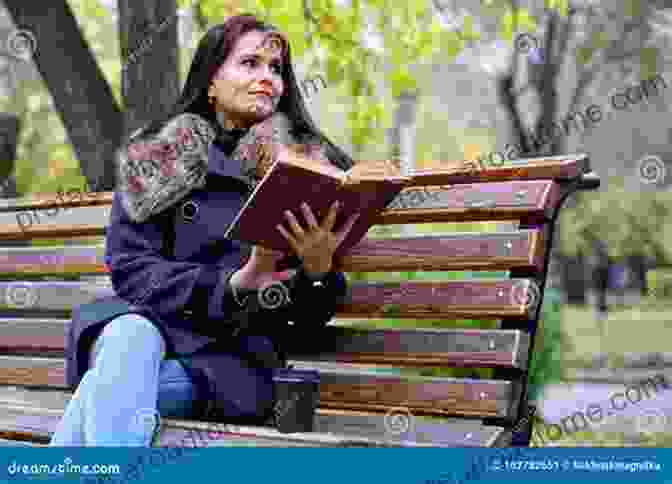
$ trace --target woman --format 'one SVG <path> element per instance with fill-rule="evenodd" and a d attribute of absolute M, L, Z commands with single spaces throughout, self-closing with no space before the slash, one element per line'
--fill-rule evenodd
<path fill-rule="evenodd" d="M 286 223 L 277 227 L 294 250 L 292 255 L 256 247 L 251 248 L 222 236 L 257 181 L 256 161 L 261 153 L 277 153 L 285 145 L 304 146 L 313 157 L 346 170 L 354 163 L 315 127 L 305 107 L 292 69 L 289 45 L 281 32 L 249 15 L 233 17 L 208 31 L 199 45 L 181 96 L 169 116 L 136 132 L 121 148 L 117 159 L 119 179 L 106 238 L 106 260 L 116 294 L 132 306 L 96 304 L 74 311 L 66 349 L 68 383 L 75 391 L 50 445 L 108 445 L 149 446 L 158 424 L 158 416 L 260 423 L 267 421 L 273 407 L 272 373 L 286 364 L 281 342 L 288 336 L 306 338 L 306 332 L 322 327 L 334 316 L 336 305 L 346 292 L 346 277 L 332 269 L 333 254 L 355 223 L 354 216 L 335 232 L 336 206 L 319 222 L 307 206 L 301 215 L 288 214 Z M 279 283 L 287 293 L 281 304 L 263 304 L 262 291 Z M 281 262 L 295 271 L 276 272 Z"/>

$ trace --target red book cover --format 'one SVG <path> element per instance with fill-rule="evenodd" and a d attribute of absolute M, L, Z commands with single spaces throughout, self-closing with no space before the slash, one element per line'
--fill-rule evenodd
<path fill-rule="evenodd" d="M 283 212 L 290 210 L 305 228 L 305 220 L 300 205 L 306 201 L 320 224 L 327 214 L 332 203 L 338 199 L 341 205 L 333 231 L 338 230 L 354 212 L 360 212 L 360 216 L 344 241 L 335 252 L 335 256 L 343 255 L 364 237 L 380 212 L 407 186 L 411 178 L 400 175 L 397 169 L 387 162 L 359 163 L 346 172 L 332 166 L 326 166 L 298 156 L 278 158 L 267 171 L 225 233 L 227 237 L 286 252 L 293 252 L 283 235 L 277 230 L 276 225 L 281 224 L 292 233 Z"/>

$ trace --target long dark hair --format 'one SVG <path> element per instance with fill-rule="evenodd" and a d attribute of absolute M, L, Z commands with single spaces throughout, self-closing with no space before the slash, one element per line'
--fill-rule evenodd
<path fill-rule="evenodd" d="M 129 136 L 121 146 L 125 147 L 138 138 L 143 138 L 159 132 L 168 121 L 183 113 L 192 113 L 207 119 L 218 132 L 220 130 L 215 111 L 208 102 L 208 89 L 210 81 L 221 65 L 225 62 L 237 40 L 250 31 L 279 32 L 277 28 L 261 21 L 251 14 L 230 17 L 223 23 L 210 28 L 200 41 L 192 62 L 189 73 L 181 94 L 174 106 L 165 117 L 154 121 Z M 282 77 L 284 84 L 284 92 L 277 106 L 277 111 L 285 113 L 293 125 L 293 131 L 298 139 L 312 138 L 321 141 L 324 145 L 327 158 L 335 165 L 345 171 L 354 165 L 353 161 L 345 152 L 331 142 L 317 127 L 307 109 L 298 85 L 291 61 L 290 47 L 284 36 L 280 36 L 283 43 L 283 66 Z"/>

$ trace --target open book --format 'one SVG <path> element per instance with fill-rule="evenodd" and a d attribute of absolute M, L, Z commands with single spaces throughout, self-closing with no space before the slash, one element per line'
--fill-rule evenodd
<path fill-rule="evenodd" d="M 308 158 L 287 149 L 268 167 L 252 193 L 225 233 L 226 237 L 260 245 L 268 248 L 293 253 L 292 249 L 282 234 L 277 230 L 276 225 L 282 224 L 289 233 L 293 233 L 284 214 L 289 209 L 305 229 L 306 223 L 300 205 L 304 202 L 308 203 L 319 224 L 328 213 L 331 205 L 337 199 L 341 204 L 333 231 L 338 231 L 353 213 L 360 212 L 360 216 L 344 241 L 337 249 L 334 255 L 341 255 L 360 241 L 375 222 L 376 217 L 400 192 L 411 181 L 411 177 L 402 176 L 398 168 L 389 161 L 356 163 L 348 172 L 332 165 Z"/>

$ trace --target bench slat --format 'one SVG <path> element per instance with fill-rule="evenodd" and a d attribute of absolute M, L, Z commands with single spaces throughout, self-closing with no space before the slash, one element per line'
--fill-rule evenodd
<path fill-rule="evenodd" d="M 539 230 L 526 230 L 518 232 L 448 234 L 386 239 L 364 238 L 342 258 L 334 261 L 334 269 L 349 272 L 414 271 L 491 270 L 543 270 L 543 232 Z M 104 274 L 109 272 L 104 259 L 104 245 L 92 246 L 39 247 L 17 248 L 0 248 L 0 276 L 18 278 L 22 274 L 33 274 L 42 276 L 88 274 Z"/>
<path fill-rule="evenodd" d="M 486 416 L 508 418 L 515 417 L 511 402 L 515 399 L 519 389 L 517 383 L 508 381 L 418 377 L 414 376 L 402 377 L 382 375 L 357 369 L 348 370 L 344 365 L 339 367 L 339 372 L 323 371 L 320 387 L 320 407 L 325 408 L 370 411 L 385 411 L 402 405 L 411 409 L 414 414 L 452 416 Z M 8 356 L 0 356 L 0 385 L 38 386 L 66 389 L 64 360 L 59 358 L 36 358 Z M 301 361 L 296 367 L 319 369 L 319 365 Z"/>
<path fill-rule="evenodd" d="M 288 338 L 288 345 L 285 349 L 290 358 L 302 360 L 417 366 L 502 367 L 526 368 L 529 343 L 529 334 L 518 330 L 418 329 L 403 330 L 395 329 L 361 329 L 330 326 L 324 329 L 323 337 L 308 344 L 299 338 Z M 57 357 L 64 357 L 66 329 L 70 322 L 66 319 L 0 319 L 0 353 L 7 355 L 35 355 Z"/>
<path fill-rule="evenodd" d="M 504 367 L 526 368 L 529 343 L 529 335 L 519 330 L 475 330 L 423 329 L 405 330 L 395 329 L 375 330 L 335 327 L 327 327 L 319 340 L 310 342 L 309 348 L 297 338 L 293 340 L 293 346 L 288 346 L 287 351 L 291 358 L 298 360 L 323 361 L 332 361 L 346 363 L 399 365 L 406 366 Z"/>
<path fill-rule="evenodd" d="M 469 184 L 496 181 L 572 179 L 590 172 L 590 160 L 586 153 L 557 156 L 546 156 L 511 160 L 499 166 L 494 163 L 484 169 L 474 165 L 467 161 L 444 161 L 431 163 L 436 167 L 429 170 L 414 170 L 411 174 L 410 186 L 440 185 L 449 184 Z M 59 207 L 77 207 L 107 205 L 112 203 L 114 192 L 94 192 L 74 188 L 61 195 L 55 193 L 34 195 L 18 198 L 0 200 L 0 212 L 14 211 L 18 209 L 47 209 Z"/>
<path fill-rule="evenodd" d="M 334 265 L 336 269 L 348 272 L 420 271 L 493 270 L 543 270 L 543 258 L 544 254 L 543 231 L 537 230 L 526 230 L 518 232 L 448 234 L 384 239 L 366 238 L 352 248 L 340 260 L 336 260 Z"/>
<path fill-rule="evenodd" d="M 449 418 L 413 417 L 408 431 L 396 435 L 385 427 L 388 421 L 384 415 L 359 412 L 348 412 L 318 409 L 316 413 L 315 432 L 302 434 L 281 434 L 271 427 L 253 427 L 163 418 L 159 445 L 188 445 L 193 442 L 202 445 L 321 445 L 328 446 L 361 445 L 425 446 L 430 445 L 446 446 L 485 447 L 507 445 L 511 434 L 500 427 L 484 426 L 479 421 Z M 0 434 L 21 438 L 48 442 L 70 398 L 71 393 L 56 391 L 45 392 L 9 387 L 0 387 Z M 190 429 L 195 431 L 189 436 Z"/>
<path fill-rule="evenodd" d="M 14 447 L 19 446 L 24 447 L 22 446 L 35 447 L 43 447 L 40 445 L 34 444 L 34 443 L 19 441 L 12 440 L 0 439 L 0 447 Z"/>
<path fill-rule="evenodd" d="M 344 363 L 379 364 L 415 366 L 502 367 L 524 369 L 527 364 L 527 354 L 529 346 L 529 335 L 519 330 L 508 331 L 496 330 L 455 330 L 443 329 L 403 330 L 395 329 L 373 330 L 363 330 L 351 328 L 328 327 L 319 341 L 310 341 L 310 349 L 297 338 L 292 341 L 295 347 L 289 346 L 286 351 L 294 360 L 333 361 Z"/>
<path fill-rule="evenodd" d="M 345 302 L 336 307 L 337 317 L 363 317 L 379 318 L 394 317 L 420 319 L 465 318 L 529 318 L 538 302 L 536 287 L 530 279 L 503 279 L 499 280 L 458 281 L 350 282 Z M 72 307 L 92 301 L 97 297 L 115 294 L 109 282 L 104 284 L 78 281 L 58 281 L 18 282 L 0 282 L 0 311 L 17 316 L 42 312 L 69 312 Z"/>
<path fill-rule="evenodd" d="M 392 408 L 409 408 L 414 415 L 428 415 L 515 418 L 515 409 L 511 409 L 511 402 L 515 400 L 520 390 L 517 382 L 497 380 L 458 378 L 436 378 L 411 375 L 405 376 L 385 375 L 354 366 L 328 364 L 325 368 L 320 362 L 304 362 L 294 361 L 294 368 L 299 369 L 312 369 L 320 371 L 320 407 L 331 409 L 387 412 Z"/>
<path fill-rule="evenodd" d="M 487 168 L 474 170 L 472 162 L 467 161 L 449 162 L 437 162 L 431 164 L 437 168 L 414 171 L 411 185 L 434 185 L 474 183 L 488 181 L 547 179 L 571 179 L 590 172 L 590 159 L 585 153 L 559 156 L 549 156 L 512 160 L 498 165 L 493 162 Z"/>
<path fill-rule="evenodd" d="M 421 190 L 417 188 L 406 188 L 376 219 L 372 225 L 454 222 L 517 220 L 526 217 L 548 216 L 547 210 L 557 205 L 561 194 L 560 186 L 553 181 L 541 180 L 537 181 L 523 181 L 497 182 L 427 187 Z M 57 223 L 47 217 L 42 222 L 21 228 L 15 220 L 0 224 L 0 241 L 99 236 L 104 234 L 105 227 L 109 219 L 109 206 L 101 206 L 100 217 L 96 217 L 97 223 L 81 223 L 72 221 L 77 219 L 77 210 L 89 210 L 90 207 L 72 210 L 66 215 L 57 215 L 61 222 Z"/>

